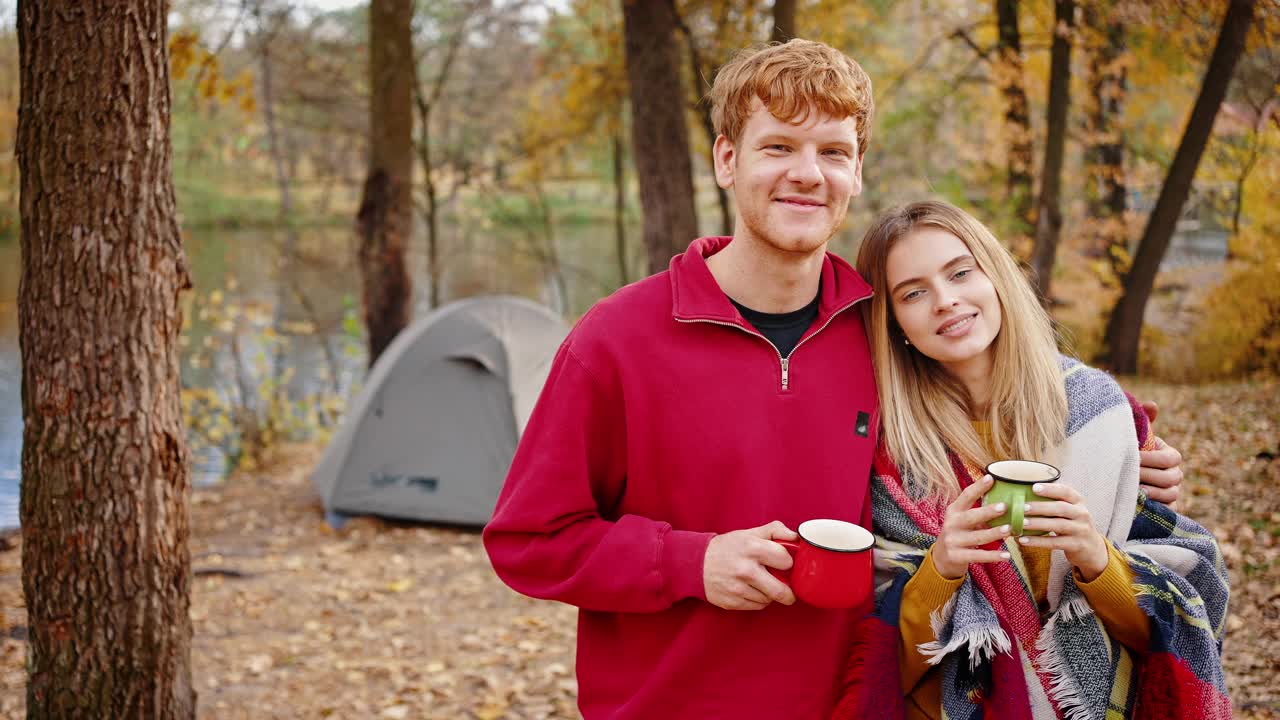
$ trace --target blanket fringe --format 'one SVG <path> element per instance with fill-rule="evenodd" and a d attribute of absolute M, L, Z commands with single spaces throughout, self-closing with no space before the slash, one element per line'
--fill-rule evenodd
<path fill-rule="evenodd" d="M 1077 594 L 1067 602 L 1062 604 L 1053 616 L 1058 618 L 1063 622 L 1072 622 L 1090 616 L 1094 614 L 1094 610 L 1089 604 L 1084 596 Z"/>
<path fill-rule="evenodd" d="M 919 651 L 928 658 L 927 663 L 935 666 L 941 663 L 946 656 L 968 645 L 970 670 L 975 670 L 980 663 L 990 661 L 998 654 L 1010 652 L 1012 647 L 1009 637 L 1002 629 L 997 627 L 968 630 L 953 638 L 945 646 L 935 640 L 918 646 Z"/>
<path fill-rule="evenodd" d="M 979 663 L 992 660 L 996 654 L 1011 652 L 1012 643 L 1007 633 L 1001 627 L 1000 626 L 967 628 L 959 634 L 953 634 L 949 642 L 944 645 L 937 639 L 917 646 L 920 653 L 928 658 L 927 663 L 936 667 L 948 655 L 967 645 L 969 649 L 969 660 L 970 670 L 976 669 Z M 943 607 L 931 614 L 931 623 L 936 637 L 942 634 L 954 611 L 955 599 L 954 594 Z"/>
<path fill-rule="evenodd" d="M 1061 606 L 1047 621 L 1035 643 L 1039 654 L 1037 664 L 1049 677 L 1049 693 L 1062 714 L 1063 720 L 1092 720 L 1081 688 L 1056 644 L 1056 631 L 1060 623 L 1074 622 L 1095 613 L 1082 595 L 1077 595 Z"/>

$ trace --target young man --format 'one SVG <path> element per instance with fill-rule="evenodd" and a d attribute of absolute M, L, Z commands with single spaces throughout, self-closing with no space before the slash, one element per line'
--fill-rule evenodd
<path fill-rule="evenodd" d="M 580 710 L 586 719 L 827 718 L 850 650 L 855 611 L 822 610 L 796 602 L 789 588 L 768 570 L 790 568 L 791 556 L 773 540 L 794 539 L 798 523 L 823 516 L 870 525 L 868 487 L 878 407 L 868 347 L 858 307 L 871 290 L 847 263 L 825 251 L 862 186 L 862 166 L 873 110 L 870 80 L 854 61 L 820 42 L 794 41 L 741 54 L 719 72 L 713 92 L 716 180 L 736 197 L 735 235 L 697 239 L 666 271 L 619 290 L 586 313 L 560 349 L 483 539 L 501 579 L 522 593 L 577 605 L 580 611 L 577 662 Z"/>

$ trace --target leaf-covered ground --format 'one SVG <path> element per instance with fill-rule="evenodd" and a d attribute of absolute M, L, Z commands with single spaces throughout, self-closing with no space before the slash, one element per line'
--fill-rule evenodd
<path fill-rule="evenodd" d="M 194 669 L 201 718 L 574 718 L 573 642 L 576 615 L 570 607 L 518 597 L 494 577 L 475 531 L 393 524 L 361 518 L 337 534 L 324 526 L 305 477 L 317 451 L 297 447 L 287 452 L 263 475 L 235 477 L 221 488 L 196 491 L 192 506 Z M 1162 405 L 1157 431 L 1187 454 L 1188 512 L 1218 532 L 1232 571 L 1233 599 L 1225 655 L 1238 718 L 1280 717 L 1280 492 L 1280 456 L 1280 417 L 1280 384 L 1273 382 L 1193 387 L 1131 383 L 1129 389 Z M 17 542 L 11 537 L 0 558 L 0 718 L 23 718 L 25 627 Z"/>

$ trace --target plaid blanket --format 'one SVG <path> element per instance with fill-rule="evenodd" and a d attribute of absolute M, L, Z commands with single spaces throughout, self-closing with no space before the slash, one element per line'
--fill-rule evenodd
<path fill-rule="evenodd" d="M 1062 362 L 1069 406 L 1067 440 L 1058 454 L 1063 480 L 1082 494 L 1098 530 L 1126 555 L 1133 573 L 1138 606 L 1150 617 L 1150 644 L 1145 653 L 1133 653 L 1109 635 L 1078 587 L 1062 552 L 1054 552 L 1049 573 L 1048 610 L 1042 618 L 1015 541 L 1006 540 L 1011 561 L 970 566 L 968 576 L 949 602 L 932 619 L 936 640 L 917 649 L 942 671 L 942 718 L 1109 720 L 1116 718 L 1230 718 L 1231 710 L 1220 658 L 1229 591 L 1226 568 L 1213 536 L 1200 525 L 1138 492 L 1138 451 L 1155 445 L 1144 411 L 1107 374 L 1066 358 Z M 875 612 L 863 620 L 834 718 L 903 718 L 906 711 L 899 672 L 898 616 L 904 588 L 941 530 L 946 503 L 936 498 L 912 496 L 915 486 L 882 447 L 873 465 L 872 502 L 877 581 Z M 959 487 L 966 487 L 983 474 L 953 457 L 952 464 Z"/>

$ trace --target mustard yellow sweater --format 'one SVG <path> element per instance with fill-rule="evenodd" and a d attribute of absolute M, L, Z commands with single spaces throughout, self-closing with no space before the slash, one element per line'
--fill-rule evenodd
<path fill-rule="evenodd" d="M 904 588 L 899 619 L 901 639 L 900 664 L 903 691 L 907 698 L 907 716 L 913 720 L 936 720 L 941 717 L 941 668 L 929 665 L 916 646 L 935 640 L 929 616 L 944 605 L 961 585 L 964 578 L 946 579 L 935 568 L 930 549 L 919 569 Z M 1077 572 L 1075 580 L 1108 632 L 1120 642 L 1135 652 L 1145 652 L 1149 638 L 1149 619 L 1138 606 L 1133 589 L 1133 576 L 1123 555 L 1108 541 L 1109 563 L 1099 577 L 1086 583 Z M 1043 612 L 1047 605 L 1047 588 L 1051 551 L 1037 548 L 1024 548 L 1014 543 L 1006 545 L 1010 552 L 1020 552 L 1035 597 Z M 986 446 L 990 446 L 990 429 L 987 422 L 974 422 L 974 427 Z"/>

